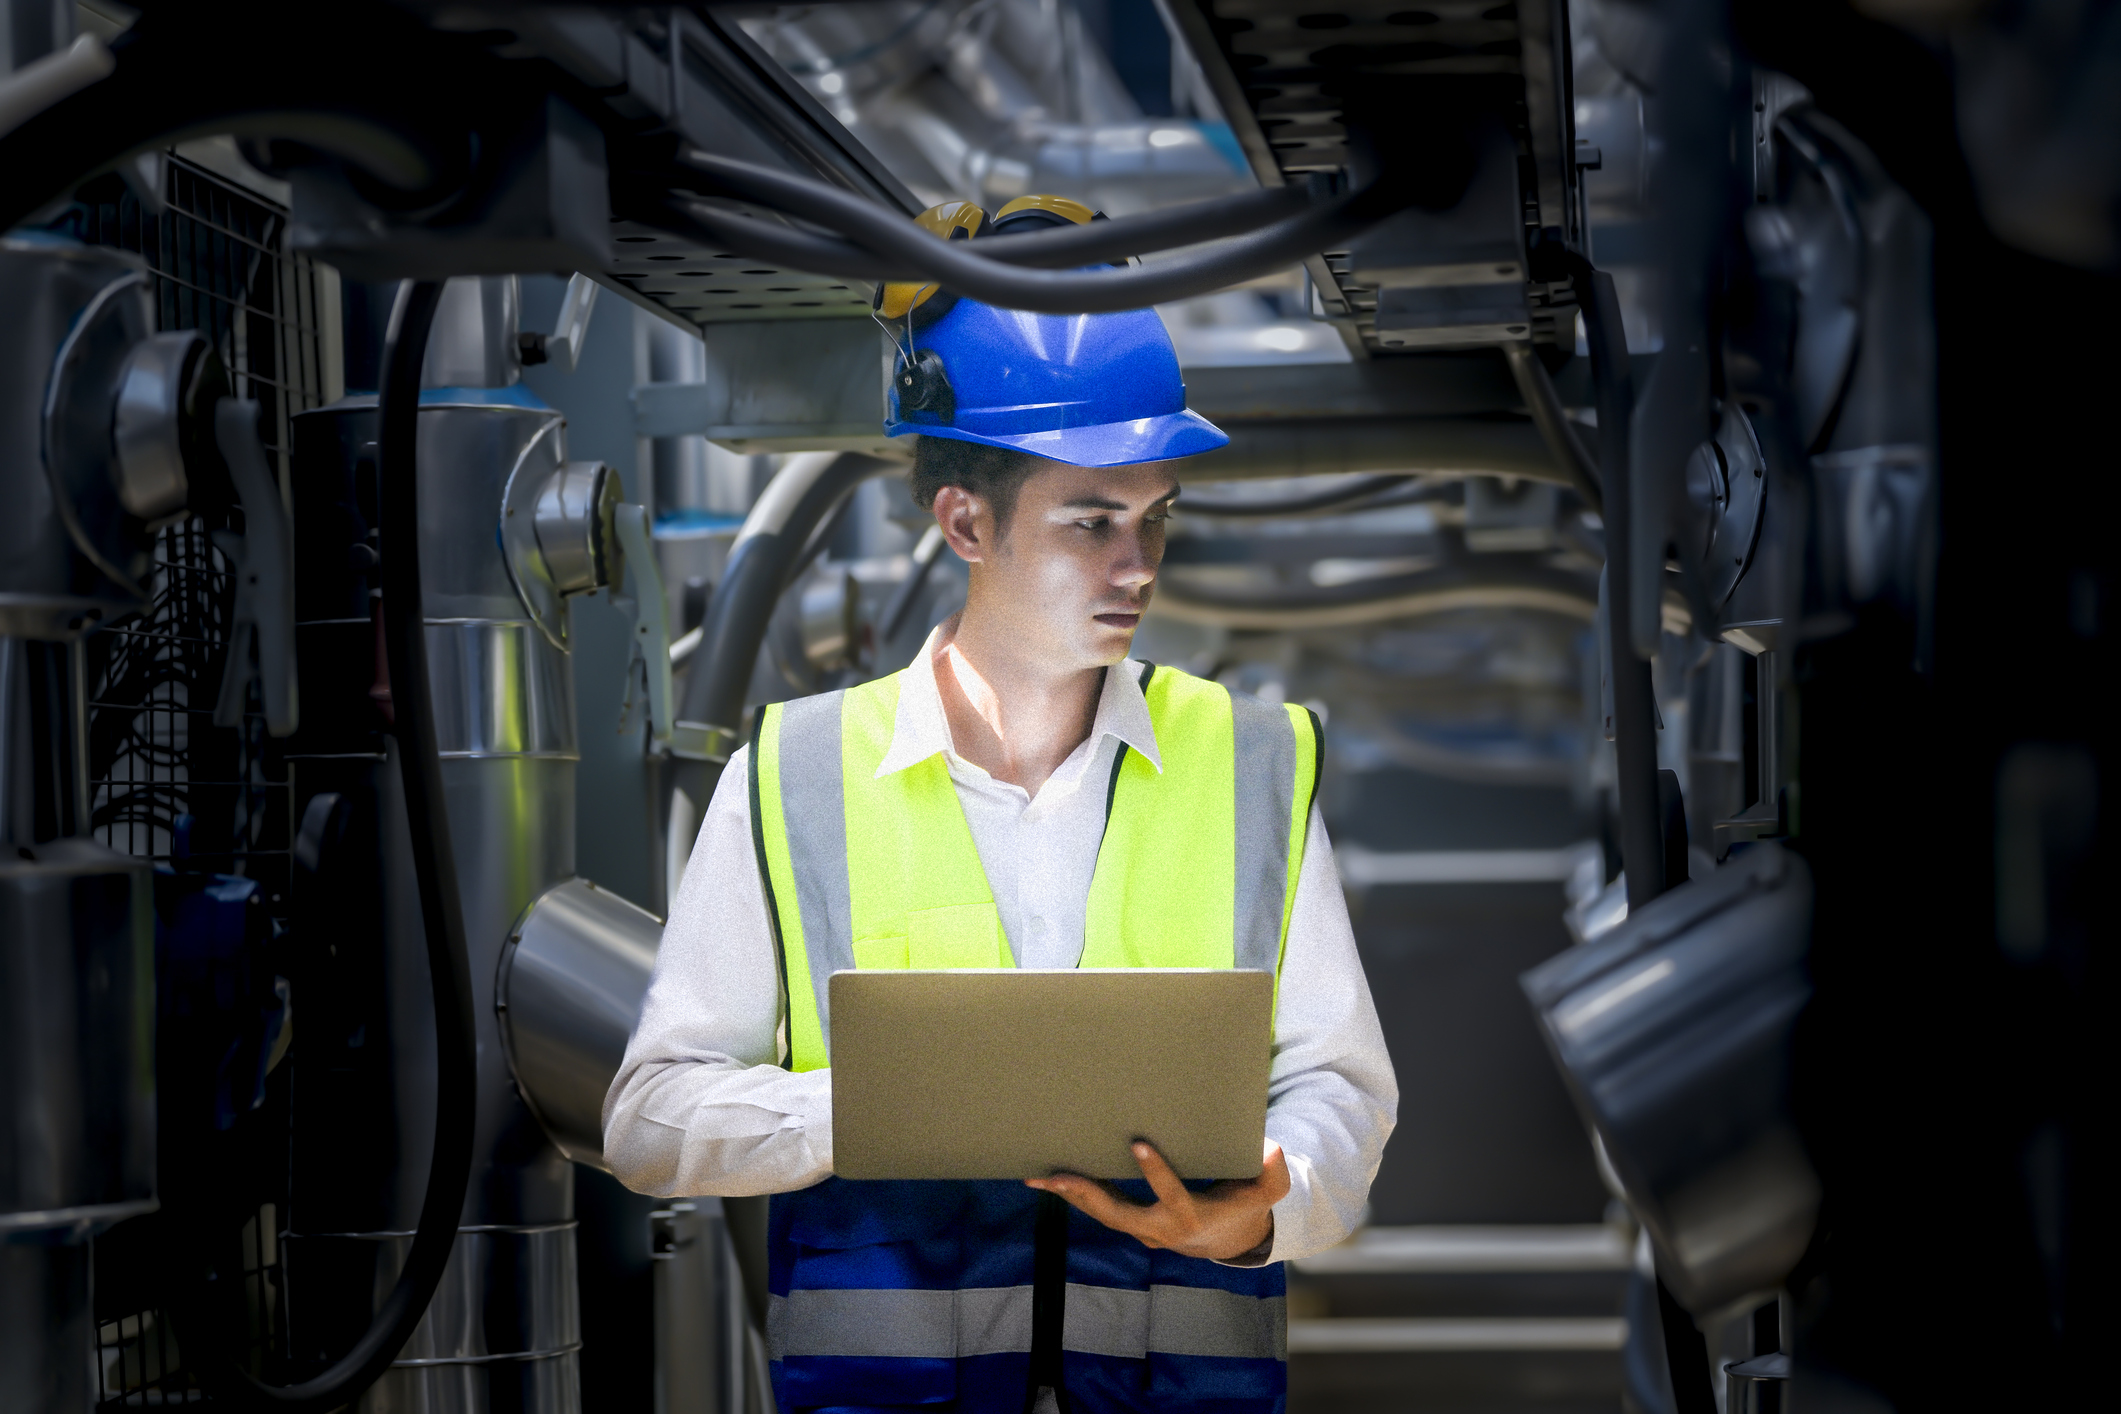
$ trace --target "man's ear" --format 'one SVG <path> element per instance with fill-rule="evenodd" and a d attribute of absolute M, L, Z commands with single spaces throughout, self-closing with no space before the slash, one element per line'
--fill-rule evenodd
<path fill-rule="evenodd" d="M 937 490 L 932 503 L 932 510 L 950 548 L 966 563 L 978 563 L 987 559 L 994 535 L 994 521 L 989 504 L 980 496 L 961 486 L 947 485 Z"/>

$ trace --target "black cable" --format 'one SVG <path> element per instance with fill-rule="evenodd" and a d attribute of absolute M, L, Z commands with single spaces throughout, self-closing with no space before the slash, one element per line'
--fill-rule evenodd
<path fill-rule="evenodd" d="M 982 241 L 972 252 L 991 261 L 1019 266 L 1071 269 L 1140 254 L 1239 236 L 1345 202 L 1305 183 L 1255 190 L 1119 218 L 1011 234 L 1002 241 Z M 916 229 L 900 214 L 825 183 L 688 147 L 679 154 L 679 178 L 690 172 L 710 179 L 702 188 L 715 195 L 734 195 L 847 234 L 853 244 L 889 250 L 861 234 L 882 219 L 901 229 Z"/>
<path fill-rule="evenodd" d="M 938 526 L 931 526 L 916 545 L 912 554 L 908 575 L 893 592 L 878 620 L 877 641 L 880 645 L 896 637 L 947 544 Z"/>
<path fill-rule="evenodd" d="M 1260 518 L 1299 514 L 1345 506 L 1403 487 L 1416 479 L 1411 475 L 1381 474 L 1367 476 L 1339 487 L 1310 494 L 1269 501 L 1224 500 L 1184 495 L 1174 504 L 1181 512 L 1229 518 Z M 1370 506 L 1351 506 L 1350 510 L 1366 510 Z"/>
<path fill-rule="evenodd" d="M 1332 199 L 1202 251 L 1135 268 L 1086 272 L 1025 269 L 974 252 L 977 242 L 941 242 L 907 218 L 826 185 L 688 151 L 688 159 L 720 173 L 741 172 L 741 197 L 844 232 L 850 239 L 815 235 L 699 202 L 682 203 L 683 217 L 735 251 L 797 268 L 854 279 L 900 278 L 934 280 L 961 294 L 1002 307 L 1054 314 L 1110 312 L 1140 308 L 1218 289 L 1279 268 L 1359 230 L 1396 209 L 1397 197 L 1382 182 L 1354 195 Z M 1035 233 L 990 243 L 997 250 L 1040 239 Z"/>
<path fill-rule="evenodd" d="M 774 609 L 815 529 L 859 482 L 890 464 L 864 456 L 842 455 L 818 472 L 778 528 L 739 538 L 709 608 L 700 646 L 689 669 L 678 720 L 735 731 L 740 725 L 746 690 Z"/>
<path fill-rule="evenodd" d="M 366 1330 L 348 1352 L 318 1376 L 291 1386 L 264 1385 L 224 1355 L 219 1365 L 199 1370 L 209 1379 L 215 1399 L 255 1410 L 323 1414 L 351 1403 L 389 1369 L 429 1306 L 454 1246 L 472 1166 L 476 1099 L 476 1028 L 467 943 L 454 866 L 427 669 L 417 539 L 416 437 L 420 371 L 442 285 L 424 281 L 401 288 L 386 343 L 378 418 L 385 620 L 395 725 L 437 1027 L 436 1111 L 433 1156 L 413 1243 L 397 1279 Z"/>
<path fill-rule="evenodd" d="M 259 0 L 223 0 L 203 25 L 195 5 L 142 5 L 139 20 L 110 42 L 115 71 L 24 121 L 0 141 L 0 231 L 14 227 L 117 158 L 201 133 L 283 139 L 343 161 L 382 204 L 421 207 L 441 201 L 468 176 L 476 150 L 461 95 L 480 91 L 504 71 L 468 37 L 441 36 L 400 7 L 354 0 L 328 7 L 278 5 Z M 377 95 L 376 73 L 390 72 L 394 85 L 389 100 Z"/>

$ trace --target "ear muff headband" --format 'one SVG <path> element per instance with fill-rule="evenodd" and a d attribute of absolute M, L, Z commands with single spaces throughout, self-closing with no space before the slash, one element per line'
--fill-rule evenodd
<path fill-rule="evenodd" d="M 946 425 L 954 420 L 955 395 L 940 357 L 931 350 L 916 350 L 911 339 L 915 330 L 943 317 L 958 299 L 936 283 L 886 282 L 877 285 L 872 302 L 872 314 L 893 338 L 901 356 L 894 375 L 901 412 L 930 412 Z M 1051 195 L 1029 195 L 1012 199 L 990 220 L 983 208 L 964 200 L 941 203 L 915 217 L 918 224 L 943 240 L 969 240 L 978 236 L 1103 220 L 1104 214 L 1069 198 Z"/>
<path fill-rule="evenodd" d="M 941 203 L 916 216 L 916 223 L 945 241 L 970 239 L 979 234 L 988 221 L 986 212 L 972 202 L 959 200 Z M 873 312 L 884 321 L 901 321 L 939 293 L 942 288 L 937 283 L 887 282 L 878 285 L 872 304 Z"/>

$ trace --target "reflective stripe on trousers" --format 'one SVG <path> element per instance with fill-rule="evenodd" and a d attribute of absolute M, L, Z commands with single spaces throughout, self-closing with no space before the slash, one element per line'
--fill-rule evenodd
<path fill-rule="evenodd" d="M 767 1344 L 774 1360 L 796 1357 L 886 1357 L 944 1359 L 1031 1351 L 1033 1334 L 1033 1287 L 1027 1286 L 955 1290 L 798 1290 L 770 1297 Z M 1257 1360 L 1286 1360 L 1285 1299 L 1256 1297 L 1208 1288 L 1155 1284 L 1144 1290 L 1104 1287 L 1067 1282 L 1062 1350 L 1139 1361 L 1152 1353 Z"/>

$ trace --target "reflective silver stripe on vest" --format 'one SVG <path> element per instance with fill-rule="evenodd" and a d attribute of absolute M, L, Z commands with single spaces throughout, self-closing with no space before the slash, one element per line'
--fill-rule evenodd
<path fill-rule="evenodd" d="M 1150 1287 L 1149 1329 L 1151 1350 L 1179 1355 L 1285 1360 L 1287 1352 L 1285 1299 L 1280 1297 L 1258 1298 L 1216 1289 L 1159 1285 Z"/>
<path fill-rule="evenodd" d="M 1030 1351 L 1033 1331 L 1033 1287 L 1028 1286 L 951 1290 L 865 1289 L 805 1289 L 769 1298 L 767 1341 L 772 1358 L 815 1357 L 955 1358 Z"/>
<path fill-rule="evenodd" d="M 1030 1351 L 1033 1331 L 1033 1288 L 1020 1286 L 966 1290 L 806 1289 L 770 1297 L 767 1336 L 771 1358 L 813 1357 L 951 1358 Z M 1257 1298 L 1215 1289 L 1157 1285 L 1145 1290 L 1067 1284 L 1062 1348 L 1102 1356 L 1141 1359 L 1153 1352 L 1179 1355 L 1286 1360 L 1286 1315 L 1283 1297 Z"/>
<path fill-rule="evenodd" d="M 781 798 L 810 974 L 822 1036 L 830 1052 L 829 978 L 834 971 L 853 969 L 851 906 L 847 856 L 841 718 L 844 691 L 788 701 L 780 713 L 779 749 Z"/>
<path fill-rule="evenodd" d="M 1292 723 L 1285 709 L 1233 691 L 1231 695 L 1235 743 L 1235 968 L 1276 972 L 1280 960 L 1296 751 Z"/>
<path fill-rule="evenodd" d="M 1147 1290 L 1110 1288 L 1068 1283 L 1064 1310 L 1063 1349 L 1090 1354 L 1137 1359 L 1156 1353 L 1281 1360 L 1286 1358 L 1286 1321 L 1284 1298 L 1256 1298 L 1214 1289 L 1155 1284 Z"/>

